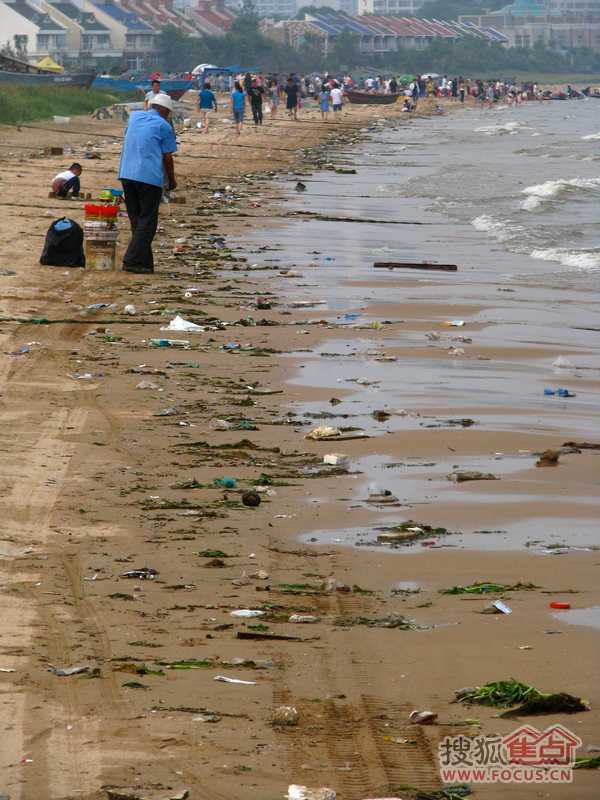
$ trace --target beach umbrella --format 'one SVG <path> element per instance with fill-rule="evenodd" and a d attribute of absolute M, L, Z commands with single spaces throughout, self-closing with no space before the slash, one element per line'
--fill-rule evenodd
<path fill-rule="evenodd" d="M 399 79 L 401 83 L 409 83 L 414 80 L 415 80 L 416 76 L 412 74 L 402 74 Z"/>

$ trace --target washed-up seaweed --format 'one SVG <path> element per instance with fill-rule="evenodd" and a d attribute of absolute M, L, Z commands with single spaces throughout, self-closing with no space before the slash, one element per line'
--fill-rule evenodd
<path fill-rule="evenodd" d="M 474 594 L 501 593 L 510 591 L 530 590 L 540 588 L 532 583 L 525 583 L 519 582 L 511 585 L 489 582 L 476 582 L 470 585 L 456 585 L 450 588 L 439 590 L 441 594 L 450 594 L 454 595 L 461 594 Z"/>
<path fill-rule="evenodd" d="M 423 626 L 417 625 L 414 621 L 397 614 L 393 614 L 388 616 L 377 618 L 371 618 L 362 616 L 350 617 L 339 617 L 334 620 L 334 625 L 338 627 L 347 627 L 360 626 L 407 630 L 420 630 Z"/>
<path fill-rule="evenodd" d="M 600 769 L 600 756 L 594 756 L 592 757 L 580 757 L 576 758 L 573 765 L 573 769 Z"/>
<path fill-rule="evenodd" d="M 544 693 L 532 686 L 512 679 L 502 681 L 490 682 L 481 686 L 459 690 L 455 693 L 457 702 L 472 703 L 510 709 L 499 716 L 507 717 L 556 713 L 576 713 L 589 710 L 588 705 L 579 698 L 563 692 L 557 693 Z"/>

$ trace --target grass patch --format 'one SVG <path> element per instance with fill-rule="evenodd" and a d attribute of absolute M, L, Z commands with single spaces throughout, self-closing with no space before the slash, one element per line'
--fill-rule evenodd
<path fill-rule="evenodd" d="M 38 120 L 51 119 L 54 115 L 71 116 L 87 114 L 102 106 L 109 106 L 117 102 L 124 102 L 132 96 L 129 92 L 118 95 L 91 89 L 54 87 L 48 86 L 33 87 L 15 86 L 0 83 L 0 124 L 16 124 L 32 122 Z M 135 94 L 136 99 L 140 99 L 141 95 Z"/>

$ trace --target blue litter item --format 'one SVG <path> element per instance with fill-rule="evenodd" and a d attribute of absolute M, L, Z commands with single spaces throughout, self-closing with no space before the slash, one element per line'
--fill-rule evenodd
<path fill-rule="evenodd" d="M 241 345 L 239 343 L 231 341 L 223 345 L 223 349 L 228 350 L 233 350 L 240 349 Z"/>
<path fill-rule="evenodd" d="M 54 223 L 54 229 L 58 231 L 63 231 L 68 230 L 72 228 L 72 222 L 65 218 L 59 220 Z"/>
<path fill-rule="evenodd" d="M 361 316 L 359 313 L 348 313 L 344 314 L 343 319 L 347 321 L 353 321 L 357 319 Z"/>
<path fill-rule="evenodd" d="M 544 395 L 548 396 L 552 396 L 556 394 L 555 390 L 549 387 L 546 387 L 544 390 Z"/>
<path fill-rule="evenodd" d="M 558 388 L 557 391 L 557 395 L 561 397 L 573 397 L 576 395 L 567 389 L 562 388 Z"/>

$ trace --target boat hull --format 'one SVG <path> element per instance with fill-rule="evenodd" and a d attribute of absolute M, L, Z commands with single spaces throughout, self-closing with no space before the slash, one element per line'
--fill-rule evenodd
<path fill-rule="evenodd" d="M 0 83 L 33 87 L 37 86 L 68 87 L 89 88 L 95 76 L 94 72 L 82 73 L 45 73 L 15 72 L 4 70 L 0 70 Z"/>
<path fill-rule="evenodd" d="M 124 79 L 97 76 L 92 84 L 92 88 L 112 91 L 129 92 L 139 90 L 146 92 L 151 89 L 151 80 L 131 81 Z M 197 88 L 197 82 L 194 80 L 161 80 L 161 90 L 170 96 L 174 100 L 179 100 L 188 90 Z"/>

